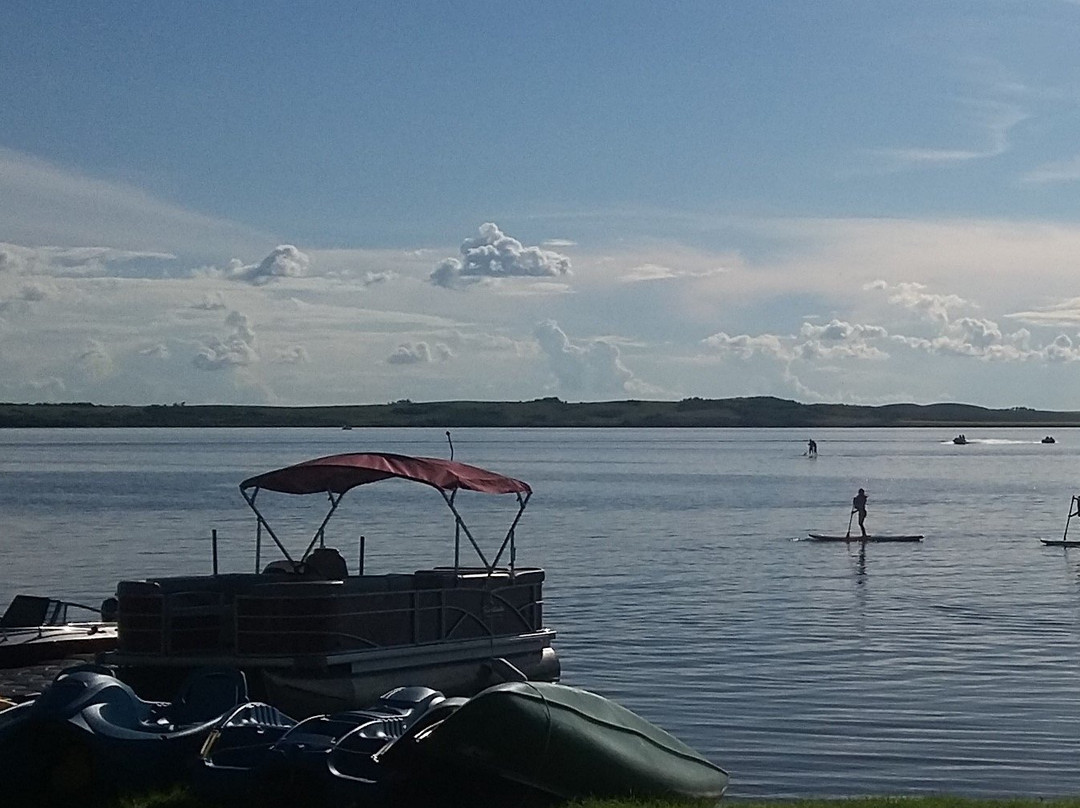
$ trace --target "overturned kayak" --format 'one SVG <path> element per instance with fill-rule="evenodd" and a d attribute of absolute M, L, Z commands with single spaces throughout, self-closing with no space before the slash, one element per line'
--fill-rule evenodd
<path fill-rule="evenodd" d="M 517 804 L 541 797 L 568 800 L 590 798 L 719 801 L 728 785 L 728 774 L 681 741 L 627 709 L 597 694 L 559 684 L 535 682 L 512 682 L 487 688 L 440 721 L 399 739 L 378 755 L 382 764 L 413 777 L 421 775 L 438 788 L 453 788 L 459 796 L 500 794 L 504 801 L 511 799 Z"/>
<path fill-rule="evenodd" d="M 855 535 L 832 535 L 812 533 L 807 535 L 810 540 L 822 542 L 847 542 L 866 543 L 877 542 L 918 542 L 923 540 L 924 536 L 920 534 L 878 534 L 865 536 Z"/>

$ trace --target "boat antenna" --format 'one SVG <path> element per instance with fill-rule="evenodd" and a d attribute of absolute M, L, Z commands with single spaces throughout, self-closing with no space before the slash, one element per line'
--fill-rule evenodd
<path fill-rule="evenodd" d="M 450 450 L 450 460 L 454 460 L 454 449 L 451 437 L 451 433 L 448 429 L 445 433 L 449 444 Z"/>

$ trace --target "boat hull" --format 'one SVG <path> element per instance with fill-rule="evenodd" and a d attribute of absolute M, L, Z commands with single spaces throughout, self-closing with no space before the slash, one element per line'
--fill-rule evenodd
<path fill-rule="evenodd" d="M 117 644 L 117 630 L 114 624 L 68 624 L 55 626 L 0 628 L 0 669 L 21 668 L 53 660 L 65 659 L 77 655 L 95 654 L 114 649 Z"/>
<path fill-rule="evenodd" d="M 551 644 L 556 632 L 546 629 L 524 635 L 368 650 L 326 657 L 267 657 L 256 659 L 245 657 L 143 657 L 112 652 L 101 659 L 118 670 L 119 676 L 145 698 L 165 699 L 191 671 L 208 665 L 243 669 L 254 698 L 270 703 L 296 718 L 365 707 L 396 686 L 426 686 L 450 696 L 471 696 L 490 686 L 506 680 L 500 658 L 531 680 L 551 682 L 560 679 L 560 662 Z"/>
<path fill-rule="evenodd" d="M 486 790 L 492 786 L 521 787 L 523 795 L 545 795 L 561 800 L 591 798 L 719 801 L 727 787 L 728 773 L 661 729 L 614 702 L 587 691 L 550 683 L 518 682 L 491 687 L 470 700 L 444 720 L 411 738 L 401 739 L 380 755 L 383 762 L 410 777 L 416 772 L 438 783 L 452 783 L 451 789 L 476 786 Z"/>

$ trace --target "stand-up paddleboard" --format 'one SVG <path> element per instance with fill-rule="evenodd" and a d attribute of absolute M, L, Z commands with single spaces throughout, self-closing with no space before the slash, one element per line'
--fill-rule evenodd
<path fill-rule="evenodd" d="M 923 541 L 924 535 L 915 535 L 879 534 L 864 537 L 860 535 L 844 536 L 846 535 L 828 535 L 824 534 L 810 533 L 808 539 L 821 542 L 915 542 Z"/>
<path fill-rule="evenodd" d="M 1076 517 L 1080 517 L 1080 496 L 1073 495 L 1070 502 L 1069 511 L 1064 532 L 1061 539 L 1039 539 L 1044 546 L 1071 547 L 1080 547 L 1080 540 L 1076 539 L 1068 540 L 1068 533 L 1072 518 Z"/>

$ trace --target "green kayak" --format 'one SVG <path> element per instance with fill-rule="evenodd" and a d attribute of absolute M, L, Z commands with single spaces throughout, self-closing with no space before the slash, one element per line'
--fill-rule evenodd
<path fill-rule="evenodd" d="M 643 798 L 718 803 L 728 783 L 728 774 L 681 741 L 627 709 L 595 693 L 553 683 L 513 682 L 494 686 L 479 693 L 446 718 L 416 735 L 412 751 L 428 770 L 459 779 L 499 781 L 565 800 L 593 797 L 602 799 Z"/>

